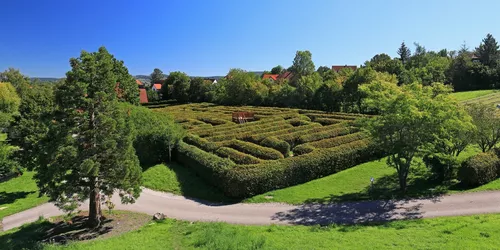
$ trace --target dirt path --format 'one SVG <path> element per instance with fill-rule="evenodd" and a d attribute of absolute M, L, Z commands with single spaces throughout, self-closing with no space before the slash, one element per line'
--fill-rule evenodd
<path fill-rule="evenodd" d="M 161 212 L 171 218 L 192 221 L 220 221 L 237 224 L 296 224 L 305 225 L 339 223 L 356 223 L 376 221 L 386 221 L 398 219 L 407 219 L 492 213 L 500 213 L 500 191 L 468 193 L 450 195 L 429 199 L 386 201 L 371 201 L 340 203 L 324 205 L 310 204 L 295 206 L 275 203 L 263 204 L 233 204 L 229 205 L 213 204 L 186 198 L 181 196 L 145 189 L 135 204 L 121 205 L 116 194 L 114 198 L 115 209 L 146 213 L 151 215 L 157 212 Z M 36 221 L 40 216 L 49 217 L 64 214 L 51 203 L 49 203 L 3 218 L 3 230 L 18 227 L 26 223 Z M 81 210 L 87 210 L 87 204 L 83 204 Z"/>

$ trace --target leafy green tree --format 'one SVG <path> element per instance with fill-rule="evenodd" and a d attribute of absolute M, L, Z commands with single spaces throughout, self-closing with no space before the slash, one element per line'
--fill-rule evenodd
<path fill-rule="evenodd" d="M 342 85 L 336 82 L 332 81 L 325 81 L 316 91 L 313 100 L 315 108 L 320 110 L 324 110 L 330 112 L 340 112 L 342 104 Z"/>
<path fill-rule="evenodd" d="M 4 83 L 0 82 L 0 133 L 3 127 L 4 128 L 8 127 L 13 115 L 17 114 L 20 104 L 21 100 L 17 94 L 16 89 L 9 83 Z"/>
<path fill-rule="evenodd" d="M 189 99 L 189 95 L 190 79 L 188 75 L 182 72 L 171 72 L 165 81 L 165 82 L 162 87 L 162 91 L 167 90 L 168 86 L 172 86 L 172 98 L 176 99 L 179 102 L 187 102 Z"/>
<path fill-rule="evenodd" d="M 23 94 L 19 91 L 24 87 L 25 87 L 29 85 L 30 81 L 29 77 L 22 75 L 19 70 L 13 68 L 9 68 L 9 69 L 1 73 L 0 74 L 0 82 L 7 82 L 11 83 L 18 92 L 19 96 Z"/>
<path fill-rule="evenodd" d="M 150 75 L 151 81 L 152 84 L 156 83 L 160 83 L 164 78 L 164 73 L 159 69 L 157 68 L 156 67 Z"/>
<path fill-rule="evenodd" d="M 0 141 L 0 178 L 2 178 L 9 175 L 10 174 L 15 171 L 20 171 L 20 166 L 12 157 L 13 150 L 11 146 L 4 142 Z M 20 175 L 23 172 L 19 172 Z"/>
<path fill-rule="evenodd" d="M 315 70 L 315 66 L 312 60 L 312 55 L 310 51 L 306 50 L 307 51 L 297 51 L 291 67 L 290 70 L 293 74 L 295 80 L 299 79 L 303 76 L 307 76 L 312 74 Z"/>
<path fill-rule="evenodd" d="M 319 67 L 318 67 L 317 71 L 320 75 L 322 77 L 323 81 L 332 81 L 336 80 L 338 74 L 329 67 L 325 66 L 321 66 Z"/>
<path fill-rule="evenodd" d="M 396 59 L 398 58 L 393 59 L 389 56 L 386 54 L 376 54 L 370 61 L 365 63 L 365 65 L 379 72 L 386 72 L 386 73 L 399 75 L 404 69 L 404 68 L 400 60 Z"/>
<path fill-rule="evenodd" d="M 411 53 L 410 49 L 406 46 L 404 42 L 403 41 L 400 47 L 397 52 L 400 57 L 400 59 L 403 65 L 407 63 L 409 61 L 411 54 Z"/>
<path fill-rule="evenodd" d="M 255 74 L 247 72 L 243 70 L 239 69 L 231 69 L 226 80 L 221 82 L 224 86 L 224 94 L 223 98 L 222 103 L 226 104 L 235 105 L 258 105 L 262 103 L 268 93 L 268 89 L 265 85 L 261 83 L 259 79 L 255 77 Z"/>
<path fill-rule="evenodd" d="M 395 167 L 397 172 L 400 188 L 402 192 L 406 192 L 408 174 L 413 163 L 414 158 L 418 156 L 422 156 L 434 147 L 436 140 L 440 140 L 448 136 L 452 125 L 461 119 L 454 111 L 458 109 L 459 105 L 446 94 L 435 94 L 440 92 L 433 86 L 424 87 L 419 84 L 410 84 L 397 88 L 392 87 L 384 88 L 390 92 L 382 91 L 368 91 L 367 103 L 380 110 L 381 115 L 375 118 L 367 120 L 368 130 L 380 147 L 384 149 L 388 154 L 388 165 Z"/>
<path fill-rule="evenodd" d="M 79 58 L 70 58 L 71 71 L 67 72 L 66 83 L 57 87 L 56 92 L 56 112 L 49 126 L 43 150 L 38 155 L 39 161 L 35 177 L 41 193 L 47 195 L 60 207 L 75 207 L 74 204 L 90 199 L 89 206 L 89 227 L 99 227 L 102 217 L 101 204 L 102 198 L 113 195 L 115 191 L 120 190 L 121 201 L 125 203 L 132 202 L 139 196 L 141 180 L 141 170 L 133 145 L 134 127 L 130 124 L 128 114 L 118 108 L 118 97 L 116 89 L 116 84 L 119 76 L 115 70 L 115 61 L 105 48 L 101 47 L 97 52 L 82 52 Z"/>
<path fill-rule="evenodd" d="M 476 56 L 478 56 L 481 63 L 487 66 L 491 67 L 495 67 L 497 64 L 500 57 L 499 45 L 495 39 L 491 34 L 487 34 L 487 35 L 482 41 L 482 42 L 479 47 L 477 47 L 475 52 Z"/>
<path fill-rule="evenodd" d="M 158 102 L 160 99 L 159 93 L 158 92 L 151 89 L 147 89 L 149 90 L 146 90 L 147 98 L 148 98 L 148 102 Z"/>
<path fill-rule="evenodd" d="M 22 149 L 16 152 L 16 157 L 23 167 L 30 169 L 34 169 L 40 164 L 40 155 L 44 150 L 44 140 L 47 136 L 48 131 L 54 115 L 55 108 L 54 85 L 34 85 L 32 86 L 26 86 L 21 91 L 23 94 L 19 108 L 19 114 L 14 121 L 10 130 L 9 136 L 12 144 Z"/>
<path fill-rule="evenodd" d="M 176 123 L 171 123 L 165 134 L 165 142 L 167 146 L 168 150 L 168 160 L 172 162 L 172 153 L 173 149 L 177 147 L 178 143 L 185 137 L 186 133 L 182 126 Z"/>
<path fill-rule="evenodd" d="M 298 80 L 297 84 L 296 93 L 296 98 L 300 101 L 301 107 L 308 108 L 313 108 L 314 106 L 313 100 L 316 92 L 321 86 L 324 83 L 319 73 L 315 73 L 307 76 L 303 76 Z"/>
<path fill-rule="evenodd" d="M 189 88 L 189 98 L 190 102 L 203 102 L 207 101 L 207 93 L 209 90 L 211 83 L 206 82 L 203 78 L 196 78 L 192 79 Z"/>
<path fill-rule="evenodd" d="M 500 117 L 496 108 L 492 105 L 484 104 L 481 103 L 468 106 L 468 111 L 472 119 L 473 123 L 477 129 L 476 135 L 473 137 L 475 142 L 477 143 L 482 150 L 484 152 L 488 151 L 495 147 L 500 141 Z"/>
<path fill-rule="evenodd" d="M 279 74 L 283 73 L 285 69 L 280 65 L 277 66 L 272 68 L 271 73 L 272 74 Z"/>

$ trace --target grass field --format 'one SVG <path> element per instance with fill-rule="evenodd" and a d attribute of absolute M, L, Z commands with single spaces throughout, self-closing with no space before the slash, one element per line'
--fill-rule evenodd
<path fill-rule="evenodd" d="M 2 142 L 6 140 L 7 138 L 7 134 L 3 133 L 0 133 L 0 142 Z"/>
<path fill-rule="evenodd" d="M 38 197 L 38 189 L 35 182 L 32 178 L 34 174 L 33 172 L 25 172 L 22 176 L 11 179 L 11 180 L 0 183 L 0 220 L 4 217 L 39 205 L 44 203 L 48 201 L 48 197 Z"/>
<path fill-rule="evenodd" d="M 451 94 L 451 96 L 455 97 L 458 101 L 465 101 L 481 97 L 492 94 L 496 92 L 498 92 L 498 90 L 476 90 L 478 91 L 474 91 L 456 92 Z"/>
<path fill-rule="evenodd" d="M 494 91 L 494 92 L 474 98 L 461 101 L 464 104 L 482 103 L 497 106 L 495 105 L 500 104 L 500 91 Z"/>
<path fill-rule="evenodd" d="M 152 167 L 143 172 L 143 185 L 148 188 L 155 190 L 173 193 L 179 195 L 183 195 L 187 197 L 203 199 L 204 200 L 218 202 L 231 202 L 232 200 L 226 197 L 218 190 L 215 187 L 207 185 L 201 178 L 195 175 L 193 171 L 176 163 L 168 163 L 168 166 L 164 164 L 160 164 Z"/>
<path fill-rule="evenodd" d="M 84 242 L 73 242 L 66 246 L 36 244 L 32 241 L 40 239 L 47 228 L 48 224 L 42 221 L 0 234 L 0 245 L 5 249 L 20 249 L 24 247 L 31 249 L 167 249 L 341 249 L 497 249 L 500 244 L 500 214 L 490 215 L 466 216 L 389 222 L 381 224 L 351 226 L 333 225 L 327 227 L 311 226 L 253 226 L 231 225 L 223 223 L 193 223 L 168 219 L 163 222 L 149 224 L 138 230 L 122 234 L 115 237 Z"/>

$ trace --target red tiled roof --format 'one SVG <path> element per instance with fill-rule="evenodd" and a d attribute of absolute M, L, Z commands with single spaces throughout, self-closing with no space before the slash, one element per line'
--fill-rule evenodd
<path fill-rule="evenodd" d="M 350 65 L 348 66 L 349 65 L 339 66 L 334 66 L 336 65 L 332 66 L 332 70 L 336 72 L 337 72 L 344 68 L 351 68 L 354 72 L 357 68 L 357 66 Z"/>
<path fill-rule="evenodd" d="M 154 84 L 154 86 L 157 90 L 161 90 L 162 86 L 162 84 Z"/>
<path fill-rule="evenodd" d="M 277 79 L 288 79 L 292 78 L 293 75 L 292 72 L 287 71 L 283 73 L 278 76 Z"/>
<path fill-rule="evenodd" d="M 263 79 L 270 79 L 277 80 L 277 79 L 279 75 L 280 74 L 264 74 L 262 78 Z"/>
<path fill-rule="evenodd" d="M 147 93 L 145 89 L 139 89 L 140 95 L 140 103 L 148 103 Z"/>
<path fill-rule="evenodd" d="M 136 79 L 136 83 L 139 85 L 143 85 L 143 84 L 140 80 Z"/>

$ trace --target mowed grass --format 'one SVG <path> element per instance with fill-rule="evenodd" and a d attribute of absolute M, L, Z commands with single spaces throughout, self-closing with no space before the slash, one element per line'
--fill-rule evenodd
<path fill-rule="evenodd" d="M 33 179 L 34 172 L 25 172 L 22 176 L 13 178 L 7 181 L 0 183 L 0 220 L 4 217 L 39 205 L 44 203 L 48 201 L 48 198 L 44 196 L 38 198 L 39 194 L 38 189 L 34 180 Z"/>
<path fill-rule="evenodd" d="M 430 180 L 431 173 L 426 168 L 421 160 L 417 160 L 409 176 L 408 187 L 407 193 L 403 195 L 398 191 L 399 187 L 396 170 L 386 165 L 386 158 L 365 163 L 329 176 L 318 179 L 302 184 L 282 189 L 272 191 L 246 199 L 245 202 L 253 203 L 276 202 L 295 204 L 340 202 L 357 200 L 386 199 L 410 197 L 427 197 L 452 192 L 465 191 L 463 190 L 456 190 L 452 183 L 448 184 L 444 184 L 435 183 Z M 463 160 L 481 151 L 476 147 L 471 146 L 460 155 L 459 159 Z M 496 184 L 491 183 L 473 190 L 471 191 L 492 190 L 500 190 L 500 181 Z M 370 178 L 374 178 L 374 182 L 372 187 Z M 488 189 L 480 189 L 488 185 Z"/>
<path fill-rule="evenodd" d="M 190 169 L 173 162 L 166 164 L 161 164 L 151 167 L 143 172 L 143 186 L 154 190 L 168 192 L 188 197 L 201 199 L 216 202 L 230 202 L 234 201 L 226 197 L 218 190 L 214 187 L 208 185 Z"/>
<path fill-rule="evenodd" d="M 0 133 L 0 142 L 2 142 L 6 140 L 7 138 L 7 134 L 3 133 Z"/>
<path fill-rule="evenodd" d="M 186 249 L 356 249 L 497 249 L 500 244 L 500 214 L 456 217 L 449 217 L 403 221 L 397 221 L 374 225 L 359 225 L 355 226 L 333 225 L 325 227 L 313 226 L 254 226 L 232 225 L 224 223 L 193 223 L 168 219 L 163 222 L 149 224 L 138 230 L 126 233 L 116 237 L 83 242 L 73 242 L 66 246 L 38 244 L 37 249 Z M 19 238 L 14 236 L 33 234 L 39 228 L 36 223 L 22 228 L 0 233 L 0 245 L 7 246 Z"/>
<path fill-rule="evenodd" d="M 496 92 L 499 90 L 478 90 L 476 91 L 455 92 L 450 95 L 454 97 L 459 101 L 464 101 L 469 100 L 491 94 Z"/>

